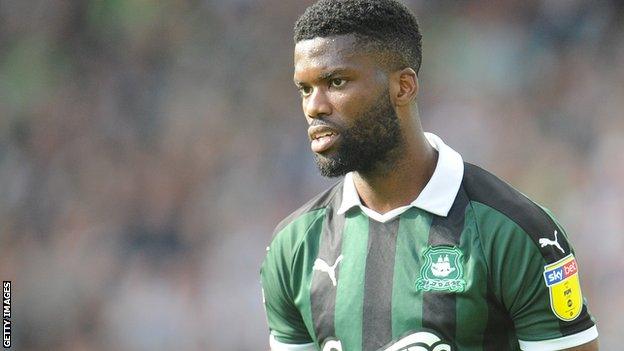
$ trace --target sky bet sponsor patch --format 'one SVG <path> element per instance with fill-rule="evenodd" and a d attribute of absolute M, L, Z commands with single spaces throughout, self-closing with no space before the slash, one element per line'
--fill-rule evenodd
<path fill-rule="evenodd" d="M 550 299 L 551 307 L 555 315 L 560 319 L 566 321 L 571 321 L 578 317 L 582 309 L 582 297 L 579 279 L 577 262 L 572 254 L 554 263 L 544 267 L 544 278 L 550 292 Z"/>

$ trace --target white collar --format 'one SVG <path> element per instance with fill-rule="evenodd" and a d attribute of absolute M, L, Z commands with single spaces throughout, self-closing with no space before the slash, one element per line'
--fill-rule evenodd
<path fill-rule="evenodd" d="M 352 207 L 358 206 L 371 218 L 379 222 L 386 222 L 398 216 L 413 206 L 424 210 L 439 216 L 446 217 L 454 201 L 462 181 L 464 169 L 463 159 L 460 154 L 448 146 L 437 136 L 431 133 L 424 133 L 429 142 L 439 153 L 436 167 L 432 176 L 417 198 L 409 205 L 400 207 L 392 210 L 384 214 L 381 214 L 364 206 L 361 202 L 353 181 L 353 176 L 352 171 L 346 174 L 343 185 L 343 196 L 341 205 L 338 210 L 338 214 L 343 214 Z"/>

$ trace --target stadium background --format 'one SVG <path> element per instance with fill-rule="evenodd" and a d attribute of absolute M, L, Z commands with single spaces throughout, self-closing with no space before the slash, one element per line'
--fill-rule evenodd
<path fill-rule="evenodd" d="M 292 82 L 292 24 L 310 1 L 263 0 L 201 1 L 96 0 L 56 1 L 0 1 L 0 277 L 13 280 L 14 346 L 16 350 L 266 350 L 267 338 L 257 270 L 276 222 L 332 181 L 321 179 L 313 164 L 298 96 Z M 425 39 L 419 103 L 425 128 L 440 135 L 467 160 L 482 165 L 556 212 L 577 247 L 584 291 L 599 325 L 603 350 L 619 350 L 624 321 L 624 259 L 624 7 L 620 1 L 542 0 L 490 1 L 406 1 L 419 17 Z"/>

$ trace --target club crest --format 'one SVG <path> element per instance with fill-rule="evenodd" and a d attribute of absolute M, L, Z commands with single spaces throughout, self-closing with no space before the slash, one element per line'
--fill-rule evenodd
<path fill-rule="evenodd" d="M 416 282 L 416 289 L 424 291 L 441 291 L 460 292 L 465 290 L 466 283 L 463 278 L 462 253 L 457 247 L 443 246 L 429 246 L 423 254 L 424 263 L 420 271 L 420 275 Z"/>
<path fill-rule="evenodd" d="M 582 309 L 582 296 L 578 274 L 578 267 L 574 256 L 571 254 L 566 257 L 554 263 L 544 267 L 544 276 L 545 282 L 549 289 L 551 307 L 555 315 L 560 319 L 566 321 L 571 321 L 575 319 L 579 316 Z"/>

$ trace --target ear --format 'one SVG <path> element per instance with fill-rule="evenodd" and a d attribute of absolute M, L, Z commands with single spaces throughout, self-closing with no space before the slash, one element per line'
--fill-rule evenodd
<path fill-rule="evenodd" d="M 390 91 L 392 100 L 396 106 L 402 106 L 409 105 L 416 97 L 419 89 L 418 80 L 416 73 L 413 69 L 408 67 L 392 73 L 390 77 Z"/>

